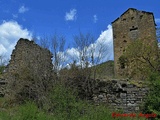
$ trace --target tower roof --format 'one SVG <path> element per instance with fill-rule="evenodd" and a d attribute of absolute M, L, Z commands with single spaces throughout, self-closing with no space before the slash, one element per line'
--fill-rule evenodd
<path fill-rule="evenodd" d="M 118 20 L 120 20 L 118 19 L 124 15 L 124 14 L 131 10 L 134 11 L 140 12 L 143 13 L 152 14 L 153 18 L 154 19 L 154 14 L 152 12 L 142 11 L 138 10 L 134 8 L 130 8 L 128 9 L 127 9 L 124 13 L 120 15 L 120 17 L 119 17 L 112 22 L 112 24 Z M 156 27 L 155 19 L 154 21 Z"/>

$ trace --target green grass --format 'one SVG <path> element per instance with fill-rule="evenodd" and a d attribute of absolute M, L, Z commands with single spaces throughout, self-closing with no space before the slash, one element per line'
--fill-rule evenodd
<path fill-rule="evenodd" d="M 4 104 L 6 104 L 4 98 L 0 99 L 1 106 L 0 107 L 0 120 L 130 120 L 130 118 L 112 118 L 112 111 L 109 110 L 105 105 L 101 105 L 97 106 L 93 104 L 83 100 L 78 99 L 75 92 L 72 90 L 63 86 L 65 85 L 57 84 L 54 88 L 49 97 L 47 98 L 51 101 L 46 105 L 42 105 L 44 106 L 40 108 L 36 107 L 38 106 L 34 103 L 36 102 L 27 101 L 24 104 L 12 106 L 11 107 L 3 105 Z M 136 118 L 133 120 L 139 120 L 138 118 L 136 119 Z M 119 111 L 115 111 L 113 112 L 117 112 Z"/>
<path fill-rule="evenodd" d="M 110 61 L 112 60 L 105 62 L 97 65 L 94 67 L 93 67 L 90 68 L 93 72 L 96 66 L 96 79 L 106 79 L 106 80 L 110 79 L 114 77 L 114 61 Z"/>
<path fill-rule="evenodd" d="M 42 110 L 38 109 L 38 107 L 32 102 L 26 102 L 28 103 L 18 106 L 17 106 L 7 110 L 8 111 L 0 111 L 0 120 L 131 120 L 131 118 L 112 118 L 112 112 L 110 111 L 105 107 L 100 105 L 101 106 L 95 106 L 90 104 L 80 103 L 74 104 L 74 106 L 75 108 L 70 109 L 70 111 L 65 110 L 62 106 L 61 107 L 61 112 L 60 109 L 58 109 L 51 113 L 47 113 Z M 134 120 L 141 120 L 143 119 L 138 119 L 134 118 Z M 79 110 L 84 110 L 80 112 Z M 62 109 L 63 108 L 63 111 Z"/>
<path fill-rule="evenodd" d="M 16 106 L 12 108 L 8 108 L 4 111 L 1 110 L 0 113 L 0 120 L 54 120 L 52 116 L 47 114 L 48 113 L 45 113 L 41 110 L 39 110 L 35 103 L 31 102 L 25 102 L 27 103 L 19 106 Z"/>

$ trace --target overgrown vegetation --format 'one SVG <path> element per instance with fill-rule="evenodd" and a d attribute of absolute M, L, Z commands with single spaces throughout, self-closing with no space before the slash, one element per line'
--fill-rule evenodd
<path fill-rule="evenodd" d="M 159 67 L 160 59 L 160 50 L 158 49 L 157 42 L 153 42 L 151 43 L 147 41 L 151 38 L 146 38 L 141 40 L 136 40 L 126 48 L 126 52 L 120 57 L 121 67 L 124 67 L 125 65 L 129 68 L 128 73 L 129 71 L 129 76 L 133 77 L 137 79 L 143 79 L 143 80 L 149 77 L 149 75 L 153 72 L 157 72 L 159 70 L 160 66 Z"/>
<path fill-rule="evenodd" d="M 0 76 L 2 74 L 5 68 L 6 67 L 2 65 L 1 67 L 0 65 Z"/>
<path fill-rule="evenodd" d="M 23 66 L 24 69 L 21 69 L 13 73 L 14 78 L 16 79 L 16 83 L 12 84 L 14 96 L 15 97 L 11 99 L 1 98 L 0 101 L 0 119 L 5 120 L 110 120 L 115 119 L 113 120 L 133 119 L 131 118 L 112 118 L 112 112 L 116 112 L 120 113 L 120 111 L 112 111 L 108 109 L 107 105 L 101 104 L 98 106 L 92 103 L 87 101 L 88 96 L 92 96 L 92 89 L 97 85 L 92 86 L 93 82 L 95 82 L 90 80 L 92 79 L 94 80 L 98 78 L 101 79 L 111 77 L 113 77 L 113 61 L 110 61 L 97 65 L 101 60 L 105 52 L 104 46 L 100 44 L 98 55 L 96 49 L 93 43 L 93 37 L 88 34 L 84 35 L 80 33 L 79 35 L 75 36 L 75 42 L 78 48 L 79 56 L 79 62 L 74 59 L 72 64 L 70 64 L 70 69 L 64 68 L 59 71 L 60 67 L 64 65 L 64 55 L 59 53 L 63 52 L 65 42 L 64 37 L 60 37 L 54 36 L 52 40 L 52 45 L 51 49 L 53 53 L 53 63 L 54 67 L 53 69 L 54 73 L 51 79 L 41 79 L 35 72 L 32 66 Z M 137 40 L 131 45 L 126 49 L 126 53 L 120 57 L 119 61 L 122 68 L 128 67 L 129 64 L 132 69 L 131 75 L 143 75 L 142 78 L 148 78 L 150 82 L 150 92 L 147 100 L 144 105 L 144 113 L 151 113 L 153 112 L 160 116 L 160 93 L 159 95 L 160 87 L 160 76 L 158 71 L 159 69 L 159 53 L 157 49 L 153 49 L 155 44 L 151 47 L 150 44 L 143 44 L 144 41 Z M 49 46 L 45 39 L 40 43 L 44 48 L 48 48 Z M 4 66 L 0 66 L 0 74 L 3 72 Z M 139 120 L 142 118 L 133 118 Z M 38 70 L 42 68 L 39 67 Z M 93 46 L 90 46 L 91 43 Z"/>
<path fill-rule="evenodd" d="M 7 63 L 7 60 L 6 60 L 4 55 L 0 54 L 0 77 L 3 72 L 5 68 L 5 64 Z"/>
<path fill-rule="evenodd" d="M 96 66 L 96 72 L 97 76 L 96 74 L 96 79 L 107 79 L 105 80 L 110 79 L 114 77 L 114 61 L 111 60 L 97 65 Z M 91 68 L 92 70 L 92 67 Z"/>
<path fill-rule="evenodd" d="M 43 108 L 39 108 L 35 102 L 31 101 L 26 101 L 23 104 L 14 106 L 8 106 L 5 100 L 4 99 L 0 99 L 0 119 L 5 120 L 113 120 L 128 120 L 132 119 L 130 117 L 126 118 L 113 118 L 112 115 L 112 111 L 108 110 L 106 106 L 105 105 L 101 105 L 97 106 L 93 104 L 86 101 L 82 100 L 79 99 L 75 92 L 71 91 L 73 90 L 69 88 L 65 88 L 65 86 L 63 84 L 59 83 L 55 85 L 53 90 L 48 98 L 51 101 L 47 103 L 49 104 L 44 105 Z M 139 118 L 136 119 L 139 120 Z"/>
<path fill-rule="evenodd" d="M 120 57 L 120 61 L 122 66 L 126 65 L 128 66 L 125 66 L 129 68 L 130 76 L 135 78 L 133 79 L 144 80 L 145 80 L 145 83 L 147 83 L 149 88 L 150 88 L 148 95 L 143 107 L 143 112 L 146 113 L 154 113 L 157 115 L 156 119 L 160 119 L 160 92 L 159 94 L 160 88 L 160 51 L 157 45 L 157 42 L 154 42 L 150 43 L 146 41 L 150 39 L 148 38 L 145 39 L 141 40 L 137 40 L 135 41 L 127 47 L 126 51 L 123 56 Z M 159 38 L 159 36 L 156 37 Z"/>
<path fill-rule="evenodd" d="M 155 72 L 156 73 L 152 73 L 149 78 L 150 84 L 150 91 L 148 95 L 147 99 L 144 105 L 144 112 L 149 113 L 153 113 L 157 114 L 157 119 L 160 119 L 160 91 L 159 93 L 160 89 L 160 74 Z"/>

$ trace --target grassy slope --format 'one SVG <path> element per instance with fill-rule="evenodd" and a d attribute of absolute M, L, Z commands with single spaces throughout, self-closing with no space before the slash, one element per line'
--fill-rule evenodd
<path fill-rule="evenodd" d="M 105 62 L 100 64 L 96 66 L 97 68 L 97 78 L 102 79 L 113 78 L 114 74 L 114 61 L 110 61 L 112 60 Z"/>

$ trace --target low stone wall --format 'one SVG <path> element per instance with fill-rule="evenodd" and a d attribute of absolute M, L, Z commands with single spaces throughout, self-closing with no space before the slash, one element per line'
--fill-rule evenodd
<path fill-rule="evenodd" d="M 81 78 L 72 78 L 70 79 L 69 79 L 65 82 L 69 83 L 68 85 L 74 88 L 78 89 L 78 93 L 80 98 L 83 99 L 89 99 L 87 100 L 92 101 L 96 104 L 104 103 L 104 104 L 108 105 L 109 108 L 113 110 L 123 110 L 124 113 L 136 113 L 141 112 L 141 107 L 143 104 L 146 98 L 148 91 L 149 93 L 149 89 L 147 86 L 143 86 L 139 87 L 133 84 L 131 84 L 126 80 L 117 80 L 105 81 L 89 79 Z M 5 88 L 6 84 L 5 80 L 0 78 L 0 97 L 3 97 L 5 93 Z"/>
<path fill-rule="evenodd" d="M 146 98 L 147 94 L 149 90 L 149 88 L 147 87 L 139 87 L 133 84 L 128 83 L 130 82 L 115 80 L 114 80 L 107 82 L 102 82 L 104 81 L 99 82 L 100 85 L 98 90 L 95 90 L 93 95 L 93 99 L 97 104 L 101 103 L 105 103 L 109 105 L 109 107 L 115 110 L 116 109 L 123 110 L 125 114 L 126 113 L 128 113 L 135 112 L 133 113 L 139 112 L 141 111 L 141 107 Z"/>
<path fill-rule="evenodd" d="M 110 80 L 106 81 L 89 79 L 83 78 L 77 77 L 79 78 L 70 78 L 67 82 L 68 85 L 72 87 L 78 89 L 78 94 L 81 99 L 87 99 L 87 100 L 95 102 L 95 104 L 105 103 L 107 106 L 114 110 L 122 110 L 125 112 L 123 113 L 141 112 L 141 107 L 146 98 L 149 88 L 145 86 L 143 86 L 139 87 L 133 84 L 132 84 L 127 80 Z"/>

